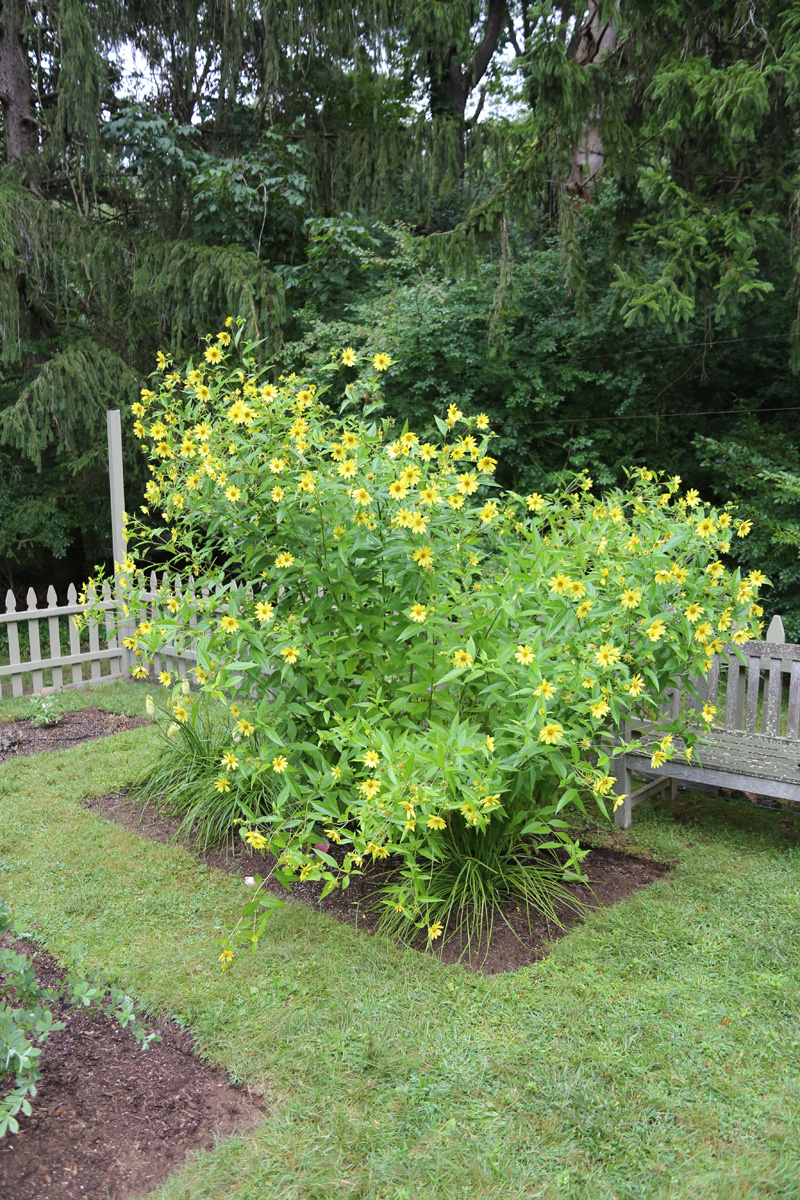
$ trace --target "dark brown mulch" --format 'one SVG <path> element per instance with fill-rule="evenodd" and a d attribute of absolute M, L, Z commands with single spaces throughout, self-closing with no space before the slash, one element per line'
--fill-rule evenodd
<path fill-rule="evenodd" d="M 68 1021 L 65 1029 L 52 1034 L 40 1057 L 43 1074 L 30 1118 L 20 1116 L 20 1131 L 0 1141 L 0 1200 L 130 1200 L 153 1191 L 167 1176 L 182 1166 L 188 1154 L 214 1145 L 215 1138 L 247 1130 L 263 1117 L 263 1111 L 251 1095 L 232 1086 L 226 1075 L 193 1056 L 190 1034 L 168 1020 L 153 1024 L 163 1039 L 142 1051 L 131 1031 L 106 1018 L 61 1010 L 54 1015 Z M 35 964 L 40 981 L 51 987 L 61 975 L 51 956 L 37 950 Z M 13 948 L 30 954 L 36 947 L 20 941 Z"/>
<path fill-rule="evenodd" d="M 469 969 L 490 974 L 514 970 L 544 957 L 552 940 L 564 935 L 583 919 L 581 911 L 562 904 L 557 910 L 560 926 L 535 913 L 526 914 L 524 908 L 512 903 L 505 906 L 502 920 L 496 919 L 488 944 L 473 944 L 467 954 L 465 939 L 455 934 L 435 949 L 446 963 L 460 962 Z M 574 900 L 591 908 L 613 904 L 668 873 L 670 866 L 605 848 L 592 850 L 583 864 L 590 884 L 565 884 Z M 370 935 L 378 928 L 378 916 L 373 908 L 375 892 L 397 873 L 397 866 L 388 861 L 353 877 L 347 891 L 335 890 L 320 901 L 321 884 L 296 882 L 291 889 L 291 899 L 306 903 Z M 149 839 L 164 843 L 174 839 L 180 820 L 143 806 L 122 792 L 87 801 L 86 808 Z M 191 848 L 206 864 L 243 877 L 267 874 L 275 862 L 269 854 L 264 858 L 241 840 L 204 852 Z M 284 899 L 289 895 L 278 883 L 270 881 L 267 888 Z M 428 950 L 427 939 L 423 936 L 412 943 L 417 949 Z"/>
<path fill-rule="evenodd" d="M 34 726 L 29 719 L 0 723 L 0 764 L 13 756 L 26 756 L 42 751 L 60 750 L 75 744 L 139 727 L 147 722 L 145 718 L 133 718 L 120 714 L 105 711 L 96 706 L 62 714 L 57 724 L 49 726 Z"/>

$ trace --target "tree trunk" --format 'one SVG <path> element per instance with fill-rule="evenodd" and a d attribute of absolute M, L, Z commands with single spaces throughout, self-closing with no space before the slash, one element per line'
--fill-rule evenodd
<path fill-rule="evenodd" d="M 2 107 L 6 156 L 7 162 L 38 151 L 38 131 L 34 114 L 34 99 L 28 58 L 22 38 L 22 6 L 19 0 L 0 0 L 0 106 Z"/>
<path fill-rule="evenodd" d="M 605 159 L 603 145 L 599 130 L 600 110 L 594 109 L 584 123 L 580 141 L 575 147 L 568 184 L 568 190 L 585 199 L 589 197 L 592 185 L 602 169 Z M 589 0 L 587 13 L 582 24 L 576 28 L 568 54 L 578 64 L 584 66 L 598 62 L 616 48 L 619 33 L 613 23 L 600 20 L 597 9 L 597 0 Z"/>
<path fill-rule="evenodd" d="M 459 173 L 463 179 L 467 124 L 465 118 L 466 106 L 471 92 L 484 76 L 490 64 L 498 45 L 506 13 L 506 0 L 489 0 L 483 35 L 472 62 L 464 65 L 456 47 L 452 46 L 443 54 L 429 53 L 428 58 L 430 85 L 430 105 L 432 117 L 449 117 L 460 121 L 459 140 Z"/>

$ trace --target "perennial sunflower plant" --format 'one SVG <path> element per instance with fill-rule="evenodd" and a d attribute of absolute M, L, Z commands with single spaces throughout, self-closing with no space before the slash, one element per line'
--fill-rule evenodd
<path fill-rule="evenodd" d="M 351 872 L 392 855 L 403 867 L 383 897 L 390 918 L 439 936 L 454 912 L 446 881 L 469 860 L 532 903 L 539 903 L 530 869 L 534 848 L 559 850 L 558 871 L 578 869 L 583 850 L 570 836 L 565 809 L 592 805 L 608 816 L 616 802 L 612 758 L 630 713 L 652 718 L 666 758 L 699 739 L 697 728 L 660 711 L 664 689 L 705 673 L 724 642 L 743 642 L 758 632 L 760 576 L 729 569 L 726 557 L 732 538 L 747 534 L 750 525 L 645 468 L 630 471 L 628 487 L 598 496 L 587 474 L 568 481 L 556 495 L 518 495 L 497 486 L 489 420 L 450 407 L 437 418 L 438 438 L 429 442 L 381 413 L 380 386 L 392 360 L 379 353 L 347 389 L 342 410 L 325 404 L 332 375 L 359 365 L 354 350 L 336 351 L 323 369 L 271 379 L 234 322 L 230 340 L 211 337 L 199 364 L 179 372 L 167 360 L 135 407 L 135 429 L 151 465 L 141 516 L 128 521 L 132 555 L 120 572 L 136 675 L 146 676 L 159 650 L 197 648 L 194 687 L 248 707 L 247 750 L 231 743 L 219 779 L 244 791 L 268 776 L 275 793 L 270 815 L 240 826 L 243 837 L 276 855 L 280 880 L 321 879 L 326 890 L 348 884 Z M 161 588 L 154 604 L 142 595 L 147 569 L 166 558 L 185 586 Z M 264 925 L 258 892 L 231 943 L 256 939 Z M 172 720 L 188 712 L 179 679 L 173 679 Z"/>

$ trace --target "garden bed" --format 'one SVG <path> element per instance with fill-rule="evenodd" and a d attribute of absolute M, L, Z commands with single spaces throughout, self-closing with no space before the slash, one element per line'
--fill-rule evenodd
<path fill-rule="evenodd" d="M 139 727 L 147 723 L 145 718 L 133 718 L 119 713 L 107 712 L 97 706 L 61 714 L 56 724 L 37 726 L 30 721 L 23 719 L 0 723 L 0 763 L 16 756 L 26 756 L 39 752 L 65 749 L 72 745 Z"/>
<path fill-rule="evenodd" d="M 532 911 L 529 918 L 520 904 L 508 903 L 495 923 L 489 943 L 473 944 L 467 955 L 464 937 L 451 936 L 437 951 L 446 963 L 461 962 L 467 968 L 487 975 L 516 970 L 545 956 L 552 940 L 563 936 L 584 918 L 567 904 L 557 907 L 559 925 Z M 590 884 L 566 884 L 567 890 L 579 904 L 590 908 L 612 905 L 664 876 L 671 869 L 668 865 L 606 848 L 592 849 L 584 865 Z M 273 894 L 309 904 L 367 934 L 375 933 L 379 920 L 373 906 L 377 888 L 392 881 L 400 867 L 389 860 L 352 877 L 347 891 L 335 890 L 320 901 L 321 883 L 294 883 L 290 894 L 274 880 L 266 885 Z M 165 843 L 175 839 L 181 820 L 138 802 L 123 792 L 87 800 L 84 807 L 153 841 Z M 210 866 L 244 878 L 269 872 L 275 860 L 253 850 L 239 838 L 207 852 L 189 844 L 195 854 Z M 421 951 L 429 948 L 423 933 L 412 944 Z M 329 847 L 329 853 L 335 854 L 337 847 Z"/>
<path fill-rule="evenodd" d="M 107 1197 L 111 1200 L 127 1200 L 147 1194 L 182 1165 L 189 1153 L 213 1147 L 216 1136 L 231 1135 L 253 1126 L 263 1115 L 257 1099 L 233 1087 L 225 1074 L 193 1056 L 191 1035 L 170 1020 L 154 1023 L 162 1040 L 142 1051 L 131 1030 L 103 1017 L 56 1006 L 54 1016 L 67 1022 L 65 1029 L 52 1034 L 40 1057 L 43 1074 L 30 1118 L 20 1117 L 20 1131 L 0 1142 L 0 1200 L 72 1200 Z M 51 986 L 63 975 L 51 957 L 27 942 L 13 944 L 19 952 L 36 953 L 35 964 L 40 982 Z"/>

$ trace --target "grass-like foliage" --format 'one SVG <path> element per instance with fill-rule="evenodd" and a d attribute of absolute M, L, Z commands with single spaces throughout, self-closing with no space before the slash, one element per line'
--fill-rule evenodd
<path fill-rule="evenodd" d="M 64 1029 L 65 1021 L 54 1020 L 53 1009 L 65 1000 L 75 1008 L 92 1010 L 117 1020 L 122 1027 L 129 1026 L 144 1049 L 159 1036 L 147 1033 L 136 1018 L 132 999 L 114 986 L 107 987 L 97 972 L 87 973 L 84 968 L 85 947 L 77 946 L 72 951 L 70 968 L 64 981 L 53 987 L 45 987 L 38 981 L 31 957 L 8 948 L 0 948 L 0 1138 L 19 1131 L 18 1115 L 31 1116 L 31 1101 L 37 1094 L 36 1086 L 42 1075 L 39 1062 L 43 1047 L 53 1032 Z M 14 931 L 14 922 L 6 901 L 0 899 L 0 934 Z"/>
<path fill-rule="evenodd" d="M 516 821 L 493 822 L 482 830 L 465 823 L 452 823 L 449 838 L 442 840 L 439 854 L 416 881 L 429 921 L 429 935 L 433 938 L 463 934 L 464 954 L 471 958 L 473 949 L 485 956 L 497 918 L 507 922 L 502 906 L 511 901 L 523 907 L 529 920 L 531 911 L 543 914 L 555 925 L 561 925 L 559 910 L 585 911 L 585 907 L 565 885 L 565 879 L 578 877 L 566 870 L 554 853 L 539 846 L 534 854 L 529 840 L 514 835 L 523 817 L 518 813 Z M 404 905 L 410 880 L 384 887 L 384 907 L 381 923 L 384 932 L 406 932 L 408 923 Z"/>
<path fill-rule="evenodd" d="M 234 835 L 240 824 L 249 828 L 271 813 L 277 788 L 268 775 L 227 774 L 220 779 L 220 766 L 224 753 L 244 739 L 233 723 L 239 712 L 235 705 L 233 714 L 203 692 L 188 698 L 182 690 L 180 704 L 170 707 L 166 721 L 151 697 L 147 697 L 147 712 L 156 722 L 160 735 L 154 759 L 133 791 L 141 801 L 153 804 L 163 811 L 182 818 L 178 833 L 182 837 L 194 837 L 200 848 L 207 849 Z M 257 739 L 252 751 L 257 752 Z"/>
<path fill-rule="evenodd" d="M 746 537 L 751 523 L 702 503 L 696 491 L 641 467 L 631 471 L 628 487 L 599 496 L 585 473 L 552 495 L 504 493 L 495 482 L 491 432 L 486 414 L 467 416 L 453 403 L 437 419 L 440 441 L 423 444 L 413 431 L 381 417 L 381 381 L 392 360 L 379 353 L 361 376 L 353 350 L 336 351 L 326 368 L 272 382 L 232 322 L 210 341 L 202 362 L 180 374 L 161 356 L 156 382 L 134 406 L 135 431 L 149 449 L 151 476 L 144 495 L 152 526 L 129 530 L 137 558 L 123 563 L 120 582 L 133 621 L 126 642 L 140 660 L 133 675 L 146 677 L 152 657 L 168 646 L 197 649 L 196 683 L 227 702 L 252 701 L 252 724 L 236 726 L 244 741 L 196 752 L 218 768 L 205 797 L 252 794 L 268 780 L 278 786 L 270 813 L 254 813 L 246 839 L 278 856 L 280 877 L 347 887 L 350 872 L 391 856 L 402 861 L 402 882 L 384 898 L 393 913 L 437 939 L 445 912 L 458 923 L 477 896 L 483 914 L 509 892 L 547 910 L 552 866 L 543 864 L 536 884 L 528 855 L 536 848 L 562 850 L 565 871 L 577 871 L 583 853 L 560 814 L 570 804 L 608 814 L 614 787 L 613 760 L 632 710 L 655 721 L 654 766 L 674 755 L 679 734 L 689 755 L 699 736 L 684 714 L 674 720 L 660 712 L 664 688 L 706 671 L 725 641 L 744 643 L 757 629 L 759 571 L 744 578 L 725 563 L 732 536 Z M 184 578 L 183 589 L 164 587 L 154 601 L 141 596 L 144 568 L 166 554 Z M 344 412 L 334 413 L 324 402 L 327 380 L 341 371 L 349 374 Z M 181 681 L 164 672 L 176 725 L 191 725 Z M 236 936 L 250 944 L 265 920 L 256 896 Z M 487 849 L 456 870 L 465 830 Z M 341 845 L 343 866 L 324 847 L 324 841 Z"/>

